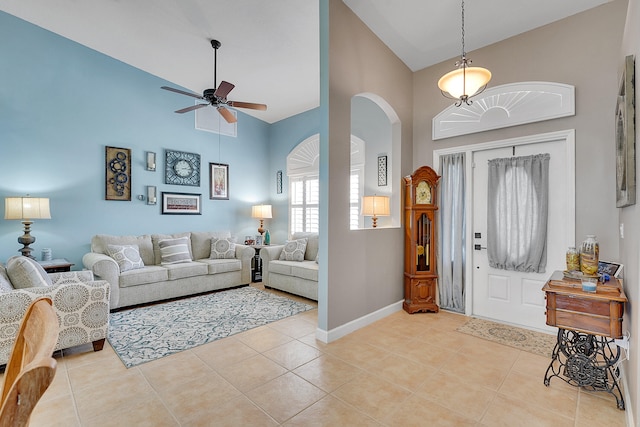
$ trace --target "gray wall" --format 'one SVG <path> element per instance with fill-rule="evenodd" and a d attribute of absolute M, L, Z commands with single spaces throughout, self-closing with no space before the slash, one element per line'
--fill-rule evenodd
<path fill-rule="evenodd" d="M 614 159 L 615 154 L 613 116 L 617 99 L 619 50 L 626 10 L 626 1 L 616 1 L 469 53 L 474 65 L 489 68 L 493 75 L 490 85 L 495 86 L 514 82 L 547 81 L 574 85 L 576 89 L 576 116 L 434 141 L 431 140 L 432 118 L 452 102 L 443 97 L 437 87 L 437 79 L 452 69 L 456 58 L 414 73 L 414 92 L 423 95 L 414 98 L 414 167 L 425 164 L 432 165 L 432 154 L 434 149 L 478 143 L 568 129 L 576 129 L 576 241 L 580 242 L 589 234 L 596 234 L 600 243 L 601 258 L 609 260 L 619 260 L 618 226 L 616 221 Z"/>
<path fill-rule="evenodd" d="M 639 310 L 635 305 L 639 302 L 640 264 L 640 251 L 639 247 L 640 227 L 640 198 L 637 204 L 619 210 L 619 223 L 624 225 L 624 238 L 620 239 L 620 260 L 625 266 L 625 292 L 630 302 L 627 306 L 623 327 L 631 332 L 631 343 L 630 361 L 625 364 L 626 375 L 631 401 L 627 401 L 628 413 L 635 417 L 631 425 L 640 425 L 640 386 L 639 381 L 640 371 L 639 366 L 640 362 L 639 353 L 640 349 L 638 345 L 640 326 Z M 635 99 L 636 113 L 636 150 L 638 150 L 640 138 L 639 122 L 640 96 L 638 65 L 640 58 L 640 28 L 638 24 L 640 20 L 640 0 L 629 0 L 629 5 L 622 46 L 618 54 L 616 63 L 619 75 L 621 74 L 623 59 L 626 55 L 634 54 L 636 58 L 636 95 Z M 636 176 L 640 170 L 640 157 L 636 151 Z"/>
<path fill-rule="evenodd" d="M 436 81 L 445 73 L 453 69 L 455 58 L 414 73 L 414 93 L 422 95 L 414 97 L 414 167 L 424 164 L 432 164 L 432 150 L 568 129 L 576 129 L 576 243 L 580 243 L 587 234 L 596 234 L 600 243 L 600 259 L 622 262 L 625 266 L 625 290 L 631 304 L 627 305 L 623 328 L 632 332 L 632 360 L 625 366 L 633 402 L 627 402 L 631 413 L 638 414 L 638 317 L 632 303 L 638 300 L 638 274 L 640 223 L 637 205 L 620 210 L 616 208 L 615 191 L 615 161 L 614 116 L 621 68 L 625 54 L 634 53 L 639 57 L 638 0 L 629 0 L 630 12 L 625 31 L 627 0 L 617 0 L 596 8 L 469 53 L 474 65 L 488 68 L 494 74 L 489 86 L 528 81 L 549 81 L 574 85 L 576 89 L 576 116 L 434 141 L 431 138 L 432 118 L 451 103 L 440 94 Z M 618 215 L 625 228 L 625 238 L 620 240 Z"/>
<path fill-rule="evenodd" d="M 321 131 L 321 179 L 326 191 L 321 191 L 321 203 L 327 211 L 326 229 L 321 229 L 321 254 L 328 262 L 321 263 L 319 328 L 329 331 L 403 299 L 403 233 L 401 228 L 358 230 L 350 231 L 348 222 L 351 113 L 351 97 L 364 92 L 371 92 L 384 98 L 399 116 L 401 123 L 401 167 L 394 172 L 394 182 L 399 183 L 393 191 L 399 191 L 400 177 L 411 173 L 412 119 L 412 72 L 339 0 L 328 0 L 329 29 L 325 55 L 321 62 L 329 73 L 321 103 L 327 118 Z M 324 241 L 327 246 L 326 256 L 322 251 Z M 323 167 L 327 167 L 330 173 L 323 175 Z M 325 18 L 321 3 L 321 20 Z M 321 22 L 321 40 L 324 27 Z"/>

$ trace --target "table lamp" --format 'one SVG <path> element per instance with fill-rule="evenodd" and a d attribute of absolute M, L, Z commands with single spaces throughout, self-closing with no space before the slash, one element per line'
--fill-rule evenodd
<path fill-rule="evenodd" d="M 24 197 L 9 197 L 5 198 L 5 219 L 12 220 L 21 220 L 24 227 L 24 234 L 18 238 L 18 242 L 24 246 L 19 250 L 23 256 L 29 257 L 35 259 L 31 254 L 32 249 L 28 246 L 36 241 L 35 237 L 30 234 L 30 229 L 33 219 L 51 219 L 49 203 L 49 198 L 33 198 L 28 196 Z"/>
<path fill-rule="evenodd" d="M 260 219 L 260 224 L 258 230 L 261 236 L 265 231 L 263 227 L 264 223 L 264 219 L 268 219 L 272 218 L 272 205 L 253 205 L 252 208 L 252 217 Z"/>
<path fill-rule="evenodd" d="M 362 215 L 367 216 L 372 216 L 372 224 L 373 228 L 377 228 L 377 216 L 390 216 L 390 204 L 388 196 L 375 196 L 364 196 L 362 200 Z"/>

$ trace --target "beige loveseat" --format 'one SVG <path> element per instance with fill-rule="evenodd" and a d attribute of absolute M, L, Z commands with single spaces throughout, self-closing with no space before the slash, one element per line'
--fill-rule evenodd
<path fill-rule="evenodd" d="M 111 309 L 113 309 L 249 284 L 251 280 L 251 260 L 255 253 L 254 249 L 248 246 L 234 243 L 235 248 L 227 252 L 227 256 L 221 258 L 218 252 L 212 257 L 212 242 L 234 242 L 229 232 L 186 232 L 169 235 L 160 234 L 132 236 L 95 235 L 91 241 L 91 252 L 84 255 L 82 263 L 98 277 L 108 281 L 111 286 Z M 183 251 L 163 252 L 172 249 L 168 246 L 160 247 L 168 242 L 176 242 L 186 240 L 186 247 Z M 139 252 L 139 262 L 135 263 L 135 247 Z M 128 253 L 134 252 L 133 259 L 128 261 Z"/>
<path fill-rule="evenodd" d="M 300 232 L 293 234 L 289 242 L 297 241 L 306 239 L 306 245 L 304 249 L 304 254 L 296 259 L 291 255 L 288 261 L 283 254 L 284 245 L 273 245 L 262 248 L 260 254 L 263 269 L 262 278 L 264 286 L 277 289 L 317 301 L 318 297 L 318 233 L 304 233 Z"/>
<path fill-rule="evenodd" d="M 109 316 L 109 300 L 110 286 L 106 281 L 100 280 L 96 281 L 90 271 L 79 271 L 47 274 L 40 268 L 35 272 L 38 263 L 32 262 L 33 268 L 29 271 L 14 272 L 14 266 L 17 262 L 28 268 L 29 266 L 25 257 L 13 257 L 7 261 L 7 268 L 0 264 L 0 365 L 7 363 L 21 321 L 28 306 L 36 299 L 42 297 L 50 297 L 59 322 L 59 336 L 55 349 L 60 350 L 84 344 L 92 343 L 95 351 L 101 350 L 108 332 Z"/>

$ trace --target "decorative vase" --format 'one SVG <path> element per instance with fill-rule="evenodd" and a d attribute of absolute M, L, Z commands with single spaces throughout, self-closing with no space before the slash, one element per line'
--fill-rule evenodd
<path fill-rule="evenodd" d="M 270 245 L 270 233 L 268 229 L 267 229 L 264 236 L 264 244 L 266 245 Z"/>
<path fill-rule="evenodd" d="M 566 253 L 566 261 L 567 271 L 571 272 L 576 271 L 580 271 L 580 256 L 579 251 L 575 247 L 571 246 L 573 247 L 569 247 Z"/>
<path fill-rule="evenodd" d="M 587 235 L 586 240 L 582 244 L 580 251 L 580 267 L 583 274 L 588 275 L 594 275 L 598 272 L 599 250 L 599 245 L 595 235 Z"/>

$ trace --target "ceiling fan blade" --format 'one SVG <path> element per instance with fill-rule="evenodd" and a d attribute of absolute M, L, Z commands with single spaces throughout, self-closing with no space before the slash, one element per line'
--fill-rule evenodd
<path fill-rule="evenodd" d="M 165 90 L 174 92 L 176 93 L 185 95 L 200 99 L 204 99 L 202 96 L 197 94 L 188 92 L 173 88 L 165 86 L 160 87 Z"/>
<path fill-rule="evenodd" d="M 263 104 L 245 102 L 235 101 L 228 101 L 227 104 L 228 105 L 235 108 L 244 108 L 264 111 L 267 110 L 267 105 Z"/>
<path fill-rule="evenodd" d="M 196 105 L 188 107 L 178 110 L 175 111 L 175 113 L 179 113 L 180 114 L 184 113 L 198 109 L 208 106 L 210 104 L 196 104 Z"/>
<path fill-rule="evenodd" d="M 220 98 L 225 99 L 228 94 L 228 93 L 236 86 L 231 83 L 225 81 L 221 81 L 220 85 L 218 87 L 215 92 L 215 96 Z"/>
<path fill-rule="evenodd" d="M 237 122 L 237 120 L 235 116 L 227 109 L 223 107 L 217 107 L 217 110 L 228 123 L 233 123 Z"/>

